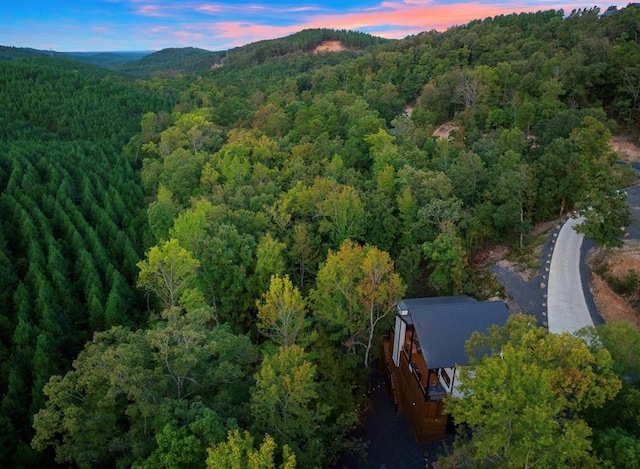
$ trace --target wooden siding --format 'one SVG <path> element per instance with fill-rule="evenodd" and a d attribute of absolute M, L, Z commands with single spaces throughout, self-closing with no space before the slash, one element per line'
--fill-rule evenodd
<path fill-rule="evenodd" d="M 403 411 L 418 443 L 424 443 L 441 439 L 445 436 L 447 424 L 447 416 L 443 413 L 444 405 L 442 400 L 426 401 L 423 392 L 416 379 L 409 369 L 408 355 L 403 351 L 400 355 L 400 366 L 396 368 L 389 356 L 391 344 L 389 340 L 384 340 L 388 345 L 383 344 L 382 351 L 383 359 L 389 380 L 397 411 Z"/>

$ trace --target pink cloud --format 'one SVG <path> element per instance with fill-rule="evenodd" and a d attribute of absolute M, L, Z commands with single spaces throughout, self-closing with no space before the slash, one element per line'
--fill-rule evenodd
<path fill-rule="evenodd" d="M 166 12 L 162 11 L 159 6 L 155 5 L 148 4 L 140 6 L 137 10 L 138 15 L 152 17 L 162 17 L 167 16 Z"/>
<path fill-rule="evenodd" d="M 211 4 L 205 4 L 203 5 L 198 5 L 194 7 L 195 12 L 196 11 L 201 12 L 209 14 L 214 14 L 221 13 L 223 8 L 219 5 Z"/>
<path fill-rule="evenodd" d="M 170 34 L 178 40 L 180 44 L 191 44 L 202 41 L 206 37 L 204 34 L 185 31 L 175 31 Z"/>
<path fill-rule="evenodd" d="M 417 28 L 421 30 L 440 29 L 459 24 L 463 24 L 475 19 L 513 12 L 513 7 L 496 8 L 495 6 L 471 3 L 450 5 L 399 8 L 395 3 L 390 10 L 381 10 L 362 13 L 353 13 L 336 16 L 319 16 L 309 17 L 305 27 L 330 27 L 338 29 L 346 28 L 360 30 L 365 29 L 384 30 L 384 26 L 395 26 L 400 28 L 413 30 Z M 538 7 L 520 8 L 519 11 L 537 11 Z"/>
<path fill-rule="evenodd" d="M 517 8 L 510 4 L 488 4 L 473 0 L 465 3 L 438 5 L 436 0 L 382 0 L 375 6 L 350 11 L 319 14 L 319 7 L 305 5 L 303 0 L 296 6 L 273 5 L 256 3 L 242 5 L 191 0 L 165 3 L 157 0 L 129 0 L 138 3 L 138 12 L 143 16 L 173 18 L 176 24 L 153 28 L 152 32 L 178 38 L 183 43 L 194 41 L 191 45 L 218 50 L 243 45 L 261 40 L 280 38 L 307 28 L 324 28 L 356 30 L 384 37 L 397 39 L 425 31 L 436 30 L 442 31 L 452 26 L 465 24 L 472 20 L 506 14 L 554 9 L 568 11 L 579 6 L 560 4 L 555 0 L 546 3 Z M 265 13 L 270 17 L 278 16 L 288 20 L 287 25 L 266 24 Z M 220 18 L 245 13 L 246 21 L 215 21 L 215 17 Z M 211 14 L 211 21 L 202 20 Z"/>
<path fill-rule="evenodd" d="M 265 25 L 246 22 L 217 22 L 208 24 L 192 25 L 195 27 L 207 31 L 217 39 L 225 43 L 224 47 L 233 47 L 250 43 L 266 39 L 272 39 L 286 36 L 294 33 L 300 30 L 300 25 L 285 26 Z"/>

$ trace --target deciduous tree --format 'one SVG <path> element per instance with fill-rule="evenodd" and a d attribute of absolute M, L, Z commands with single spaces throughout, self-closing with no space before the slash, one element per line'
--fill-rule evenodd
<path fill-rule="evenodd" d="M 288 275 L 280 276 L 275 275 L 271 277 L 269 292 L 262 294 L 262 300 L 257 302 L 258 312 L 258 330 L 277 344 L 287 347 L 296 344 L 306 324 L 306 307 L 305 302 L 299 290 L 292 283 Z"/>
<path fill-rule="evenodd" d="M 276 441 L 267 433 L 257 450 L 254 446 L 254 440 L 250 433 L 245 431 L 241 434 L 239 430 L 229 431 L 226 441 L 213 446 L 208 449 L 207 468 L 212 469 L 226 468 L 231 469 L 276 469 L 275 459 L 279 459 L 274 455 L 277 447 Z M 296 469 L 296 457 L 285 444 L 282 448 L 282 462 L 277 469 Z"/>
<path fill-rule="evenodd" d="M 276 353 L 265 357 L 255 378 L 256 387 L 251 396 L 251 411 L 256 432 L 260 434 L 271 432 L 280 445 L 289 444 L 296 454 L 297 460 L 303 468 L 318 465 L 324 453 L 318 432 L 329 411 L 327 407 L 319 402 L 319 385 L 316 379 L 316 366 L 310 362 L 302 348 L 296 345 L 288 347 L 280 347 Z"/>
<path fill-rule="evenodd" d="M 140 270 L 138 286 L 154 292 L 160 299 L 166 307 L 175 307 L 179 301 L 180 295 L 194 278 L 200 263 L 185 249 L 181 247 L 177 239 L 170 239 L 159 246 L 155 246 L 148 251 L 146 259 L 141 261 L 137 264 Z"/>
<path fill-rule="evenodd" d="M 475 467 L 577 467 L 583 465 L 592 466 L 597 463 L 591 452 L 591 428 L 576 414 L 585 408 L 601 406 L 620 390 L 620 382 L 613 372 L 611 355 L 604 349 L 592 354 L 585 342 L 568 334 L 550 334 L 543 328 L 536 326 L 535 318 L 527 316 L 512 316 L 504 327 L 493 327 L 485 337 L 476 332 L 467 345 L 471 367 L 462 369 L 459 384 L 463 396 L 447 400 L 447 409 L 457 423 L 467 425 L 472 435 L 461 448 Z"/>
<path fill-rule="evenodd" d="M 325 322 L 336 332 L 338 340 L 354 354 L 360 346 L 364 348 L 363 364 L 368 368 L 370 353 L 378 324 L 390 315 L 396 302 L 400 300 L 406 289 L 398 274 L 394 272 L 392 260 L 387 253 L 369 245 L 361 246 L 348 239 L 342 243 L 337 253 L 330 251 L 324 264 L 319 269 L 316 289 L 311 292 L 314 308 L 314 316 Z"/>

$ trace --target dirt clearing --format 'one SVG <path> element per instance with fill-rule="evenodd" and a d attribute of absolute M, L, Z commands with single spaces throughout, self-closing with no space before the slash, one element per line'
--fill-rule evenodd
<path fill-rule="evenodd" d="M 334 40 L 328 40 L 321 43 L 314 49 L 313 53 L 326 52 L 334 52 L 347 50 L 340 41 Z"/>
<path fill-rule="evenodd" d="M 600 314 L 606 322 L 620 322 L 624 321 L 632 323 L 640 331 L 640 312 L 632 306 L 633 302 L 637 301 L 638 289 L 637 281 L 635 287 L 635 292 L 624 296 L 615 292 L 606 278 L 625 279 L 634 271 L 640 275 L 640 253 L 638 241 L 628 241 L 623 248 L 606 250 L 602 248 L 594 248 L 589 255 L 589 262 L 592 272 L 592 291 L 596 305 Z"/>

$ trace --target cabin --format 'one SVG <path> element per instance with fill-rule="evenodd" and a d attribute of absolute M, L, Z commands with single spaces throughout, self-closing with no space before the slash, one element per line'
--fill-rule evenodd
<path fill-rule="evenodd" d="M 478 301 L 468 296 L 456 296 L 404 299 L 398 303 L 394 324 L 383 342 L 381 363 L 387 374 L 395 405 L 396 412 L 404 413 L 418 443 L 424 443 L 444 438 L 447 429 L 448 417 L 444 412 L 444 398 L 451 395 L 458 396 L 459 368 L 468 364 L 468 358 L 465 351 L 465 343 L 474 331 L 486 332 L 491 325 L 505 325 L 509 312 L 503 301 Z"/>

